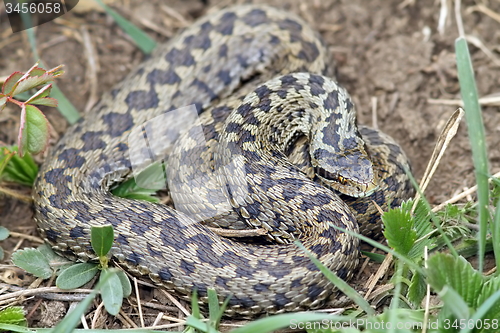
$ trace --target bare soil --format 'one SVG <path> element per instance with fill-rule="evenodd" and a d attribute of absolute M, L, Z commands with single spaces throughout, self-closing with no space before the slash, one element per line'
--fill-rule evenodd
<path fill-rule="evenodd" d="M 451 2 L 443 33 L 437 31 L 440 9 L 439 1 L 429 0 L 410 1 L 396 0 L 311 0 L 268 0 L 253 2 L 265 3 L 297 13 L 319 31 L 329 46 L 337 64 L 339 82 L 347 88 L 356 103 L 360 123 L 372 125 L 374 117 L 378 127 L 395 138 L 405 150 L 411 161 L 416 178 L 421 179 L 441 129 L 458 104 L 452 105 L 443 104 L 442 100 L 459 100 L 460 96 L 454 53 L 454 42 L 458 35 Z M 83 115 L 89 100 L 94 100 L 122 79 L 144 57 L 127 35 L 107 16 L 96 8 L 77 10 L 79 7 L 65 15 L 36 29 L 39 54 L 48 67 L 65 64 L 66 75 L 57 83 L 67 97 Z M 208 11 L 242 1 L 210 1 L 208 5 L 198 0 L 142 1 L 116 0 L 112 7 L 160 42 L 165 41 L 177 31 Z M 470 46 L 480 97 L 498 93 L 500 84 L 500 23 L 477 9 L 476 3 L 483 3 L 496 13 L 500 13 L 500 3 L 496 1 L 463 1 L 462 14 L 465 32 L 481 42 L 483 50 L 474 45 Z M 431 204 L 438 204 L 475 184 L 471 154 L 465 123 L 463 123 L 444 156 L 426 193 Z M 15 71 L 25 71 L 34 64 L 26 34 L 11 32 L 4 8 L 0 7 L 0 77 L 5 77 Z M 0 224 L 15 232 L 37 236 L 30 205 L 8 196 L 0 196 Z M 69 301 L 27 297 L 19 300 L 29 314 L 30 326 L 51 326 L 67 312 Z M 483 113 L 492 174 L 500 170 L 500 118 L 498 106 L 483 106 Z M 16 144 L 19 110 L 8 107 L 0 116 L 0 141 L 7 144 Z M 183 317 L 179 310 L 171 311 L 170 303 L 162 294 L 146 288 L 142 291 L 141 300 L 152 303 L 153 296 L 161 299 L 156 304 L 161 310 L 147 309 L 146 323 L 151 324 L 160 310 L 173 317 Z M 139 324 L 134 299 L 117 319 L 101 314 L 95 325 L 109 328 L 132 327 L 127 317 Z M 25 287 L 34 281 L 18 270 L 10 267 L 1 267 L 0 279 L 7 283 L 17 283 Z M 1 244 L 6 252 L 6 265 L 14 249 L 38 244 L 20 236 L 14 236 Z M 54 128 L 54 142 L 64 133 L 68 125 L 55 109 L 47 109 L 46 113 Z M 29 195 L 30 189 L 10 186 L 21 193 Z M 89 48 L 87 38 L 94 49 L 93 56 L 88 56 Z M 88 315 L 89 322 L 95 317 L 95 308 Z M 97 65 L 97 72 L 93 74 L 91 60 Z M 366 279 L 373 269 L 369 267 L 364 273 Z"/>

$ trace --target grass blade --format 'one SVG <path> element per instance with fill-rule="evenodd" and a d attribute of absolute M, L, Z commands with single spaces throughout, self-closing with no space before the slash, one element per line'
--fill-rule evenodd
<path fill-rule="evenodd" d="M 335 316 L 328 314 L 324 314 L 309 312 L 310 313 L 305 312 L 301 313 L 291 313 L 272 316 L 254 321 L 244 326 L 231 331 L 231 333 L 253 333 L 257 332 L 262 333 L 272 332 L 281 328 L 302 329 L 304 328 L 304 323 L 309 322 L 327 320 L 332 323 L 337 321 L 344 322 L 355 321 L 355 318 L 347 316 L 343 317 Z"/>
<path fill-rule="evenodd" d="M 475 171 L 476 180 L 478 188 L 478 210 L 479 226 L 478 241 L 479 271 L 483 272 L 484 262 L 485 246 L 489 214 L 488 208 L 489 198 L 489 187 L 488 182 L 489 174 L 485 136 L 483 120 L 481 114 L 481 108 L 478 99 L 478 95 L 469 51 L 465 38 L 460 37 L 455 41 L 455 47 L 458 75 L 462 99 L 464 104 L 465 114 L 468 130 L 469 139 L 471 144 L 472 154 Z"/>
<path fill-rule="evenodd" d="M 375 315 L 375 313 L 368 302 L 347 283 L 330 270 L 325 266 L 304 247 L 303 245 L 296 241 L 295 244 L 304 251 L 318 268 L 323 274 L 331 282 L 342 292 L 346 295 L 358 305 L 364 311 L 369 315 Z"/>
<path fill-rule="evenodd" d="M 142 52 L 146 54 L 150 54 L 152 50 L 156 47 L 156 42 L 140 29 L 129 21 L 116 12 L 99 0 L 95 0 L 98 4 L 104 8 L 104 9 L 116 22 L 134 41 L 136 45 L 140 48 Z"/>

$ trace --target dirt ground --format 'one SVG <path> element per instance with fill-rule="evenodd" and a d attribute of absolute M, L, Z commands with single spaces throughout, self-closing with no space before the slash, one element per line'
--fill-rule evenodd
<path fill-rule="evenodd" d="M 317 0 L 268 0 L 253 2 L 265 3 L 297 13 L 319 31 L 328 44 L 337 64 L 339 82 L 347 88 L 356 103 L 360 123 L 372 125 L 375 112 L 378 127 L 395 138 L 402 146 L 411 160 L 416 179 L 421 178 L 441 129 L 458 104 L 445 104 L 450 100 L 458 101 L 460 96 L 454 54 L 454 42 L 458 34 L 451 1 L 448 1 L 448 16 L 440 33 L 438 29 L 440 10 L 440 0 L 343 0 L 339 1 Z M 37 28 L 36 32 L 39 54 L 48 67 L 65 64 L 66 74 L 57 83 L 69 100 L 84 114 L 87 104 L 109 89 L 141 61 L 143 55 L 109 17 L 97 9 L 76 8 L 62 17 Z M 496 13 L 500 13 L 500 2 L 484 0 L 463 1 L 462 12 L 465 32 L 480 42 L 470 46 L 480 97 L 500 93 L 500 23 L 481 11 L 485 6 Z M 116 0 L 113 5 L 116 10 L 143 29 L 157 41 L 165 41 L 177 31 L 208 11 L 241 1 L 211 1 L 207 4 L 197 0 L 156 0 L 144 1 Z M 426 194 L 432 204 L 439 204 L 475 183 L 466 126 L 462 123 L 456 136 L 446 152 Z M 0 5 L 0 77 L 4 77 L 15 71 L 24 71 L 34 64 L 26 36 L 22 33 L 12 34 L 4 10 Z M 15 232 L 37 236 L 29 205 L 18 200 L 3 196 L 0 200 L 0 224 Z M 500 118 L 498 106 L 482 106 L 492 173 L 500 171 Z M 49 308 L 62 308 L 61 315 L 66 312 L 64 305 L 26 298 L 25 303 L 32 325 L 50 325 L 61 316 L 40 321 Z M 0 141 L 10 145 L 16 143 L 19 113 L 15 108 L 7 108 L 0 116 Z M 45 111 L 55 129 L 54 141 L 67 129 L 66 121 L 53 108 Z M 17 247 L 23 247 L 30 244 L 25 238 L 13 237 L 2 244 L 8 255 Z M 114 321 L 105 317 L 96 327 L 116 327 L 129 325 L 125 319 Z M 2 268 L 3 280 L 8 280 L 5 274 L 13 272 L 11 268 Z M 94 47 L 93 57 L 88 57 L 89 43 Z M 19 192 L 29 194 L 29 189 L 16 187 Z M 142 296 L 151 298 L 153 292 L 149 290 Z M 175 312 L 169 314 L 174 317 L 179 314 Z"/>

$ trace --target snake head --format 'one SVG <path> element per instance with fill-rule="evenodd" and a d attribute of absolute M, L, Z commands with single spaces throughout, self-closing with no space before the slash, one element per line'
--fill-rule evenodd
<path fill-rule="evenodd" d="M 371 195 L 378 186 L 374 171 L 373 165 L 368 155 L 364 150 L 362 151 L 355 150 L 341 153 L 335 155 L 330 153 L 324 154 L 318 153 L 313 160 L 314 169 L 317 177 L 329 187 L 343 194 L 353 197 L 363 197 Z"/>

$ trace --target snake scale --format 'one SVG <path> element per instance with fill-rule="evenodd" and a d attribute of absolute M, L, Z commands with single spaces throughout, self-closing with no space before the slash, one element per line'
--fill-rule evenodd
<path fill-rule="evenodd" d="M 354 231 L 376 232 L 380 229 L 379 216 L 371 201 L 385 208 L 397 205 L 412 193 L 404 171 L 410 167 L 400 147 L 384 134 L 369 128 L 356 126 L 355 110 L 348 93 L 333 80 L 333 66 L 323 42 L 311 28 L 295 15 L 266 6 L 243 5 L 225 9 L 202 18 L 157 49 L 154 54 L 101 99 L 91 112 L 69 129 L 43 164 L 34 188 L 35 220 L 44 239 L 61 254 L 86 261 L 95 259 L 90 244 L 90 226 L 112 224 L 115 230 L 115 242 L 111 252 L 113 261 L 133 274 L 147 277 L 156 284 L 187 299 L 196 289 L 201 302 L 206 302 L 207 288 L 215 288 L 221 300 L 231 296 L 226 315 L 246 316 L 318 308 L 335 293 L 335 289 L 300 248 L 289 240 L 298 239 L 308 251 L 343 279 L 349 279 L 358 262 L 358 239 L 336 229 L 332 225 Z M 154 126 L 164 128 L 164 136 L 159 138 L 164 153 L 172 155 L 167 164 L 169 177 L 178 181 L 169 184 L 175 207 L 112 196 L 110 189 L 131 176 L 129 153 L 134 142 L 128 135 L 148 122 Z M 222 236 L 208 226 L 233 229 L 256 228 L 264 231 L 268 240 L 260 244 Z M 185 121 L 182 115 L 162 124 L 154 117 L 193 104 L 199 114 L 196 125 L 179 132 Z M 201 198 L 201 203 L 193 204 L 192 194 Z M 200 137 L 207 145 L 199 145 Z"/>

